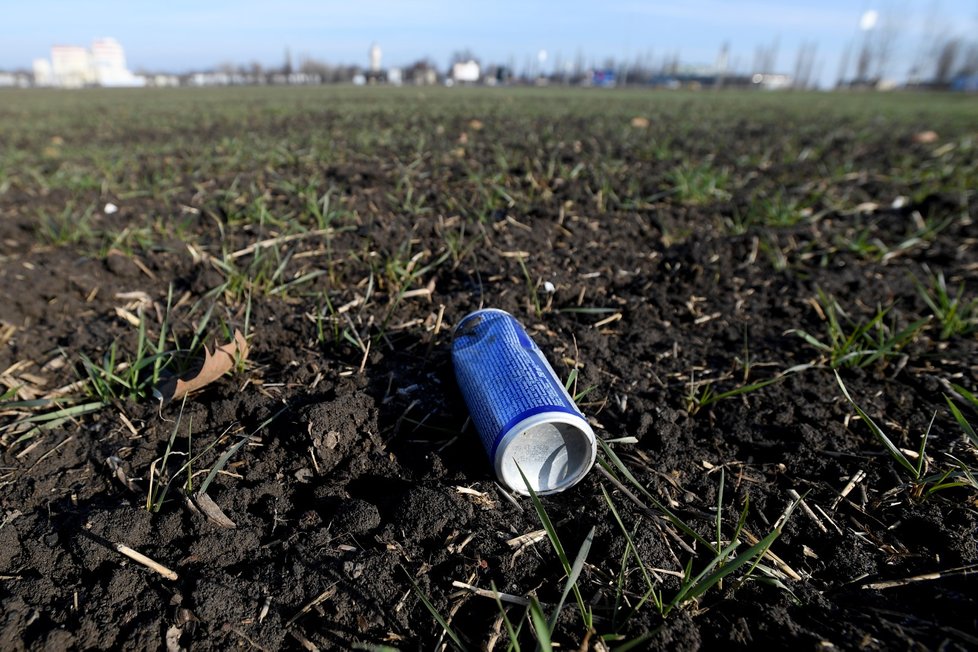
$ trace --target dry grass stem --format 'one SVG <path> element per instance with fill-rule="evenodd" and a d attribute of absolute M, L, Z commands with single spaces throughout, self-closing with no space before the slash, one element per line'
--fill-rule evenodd
<path fill-rule="evenodd" d="M 846 498 L 859 482 L 860 482 L 866 477 L 866 473 L 860 469 L 855 472 L 849 479 L 847 483 L 833 502 L 829 509 L 834 511 L 842 500 Z"/>
<path fill-rule="evenodd" d="M 827 533 L 828 529 L 803 498 L 793 488 L 788 491 L 789 496 L 794 500 L 798 501 L 802 510 L 816 525 L 823 533 Z"/>
<path fill-rule="evenodd" d="M 862 588 L 879 590 L 899 587 L 918 582 L 925 581 L 930 581 L 955 576 L 965 576 L 978 573 L 978 564 L 971 564 L 942 571 L 922 574 L 894 580 L 866 584 Z"/>
<path fill-rule="evenodd" d="M 123 544 L 117 543 L 111 543 L 112 547 L 120 553 L 138 563 L 158 573 L 168 579 L 174 581 L 178 580 L 178 574 L 139 552 Z"/>
<path fill-rule="evenodd" d="M 336 584 L 333 584 L 322 592 L 303 607 L 288 621 L 286 623 L 285 627 L 288 628 L 300 618 L 319 604 L 333 596 L 335 593 Z"/>
<path fill-rule="evenodd" d="M 539 529 L 510 539 L 505 542 L 512 548 L 521 548 L 527 545 L 533 544 L 546 538 L 547 534 L 545 529 Z"/>
<path fill-rule="evenodd" d="M 467 583 L 459 581 L 453 581 L 452 584 L 455 587 L 464 589 L 476 595 L 493 599 L 498 599 L 502 601 L 523 606 L 529 605 L 530 600 L 524 597 L 514 595 L 490 590 L 482 589 Z"/>
<path fill-rule="evenodd" d="M 287 243 L 303 239 L 316 237 L 331 234 L 334 230 L 331 228 L 325 228 L 316 230 L 271 238 L 254 243 L 244 248 L 231 253 L 228 258 L 236 259 L 254 252 L 260 249 Z"/>
<path fill-rule="evenodd" d="M 794 570 L 780 557 L 768 548 L 764 552 L 763 556 L 771 560 L 786 576 L 795 581 L 802 581 L 803 577 Z M 757 544 L 760 539 L 745 529 L 741 531 L 744 538 L 752 545 Z"/>

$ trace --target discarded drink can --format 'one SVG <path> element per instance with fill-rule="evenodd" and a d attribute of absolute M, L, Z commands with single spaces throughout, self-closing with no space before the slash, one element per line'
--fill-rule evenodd
<path fill-rule="evenodd" d="M 592 429 L 541 352 L 517 320 L 507 312 L 496 309 L 484 309 L 466 315 L 456 326 L 453 333 L 452 356 L 456 378 L 475 425 L 500 480 L 513 490 L 525 495 L 530 494 L 520 474 L 520 468 L 532 489 L 542 495 L 563 491 L 580 481 L 594 464 L 597 440 Z"/>

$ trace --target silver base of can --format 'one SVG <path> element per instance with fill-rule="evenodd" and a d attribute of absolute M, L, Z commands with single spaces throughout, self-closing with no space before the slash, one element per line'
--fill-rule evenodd
<path fill-rule="evenodd" d="M 501 439 L 496 450 L 494 466 L 498 477 L 509 487 L 520 494 L 530 495 L 520 474 L 521 470 L 533 492 L 544 495 L 560 492 L 574 485 L 584 477 L 593 465 L 596 453 L 596 440 L 593 431 L 586 420 L 564 412 L 544 412 L 527 418 L 513 426 Z"/>

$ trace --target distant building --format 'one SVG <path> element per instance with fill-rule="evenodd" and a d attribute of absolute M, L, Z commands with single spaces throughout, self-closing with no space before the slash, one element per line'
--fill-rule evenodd
<path fill-rule="evenodd" d="M 54 85 L 53 78 L 53 71 L 51 62 L 46 59 L 35 59 L 32 66 L 33 70 L 34 82 L 36 86 L 47 87 Z"/>
<path fill-rule="evenodd" d="M 94 70 L 96 84 L 105 87 L 132 87 L 145 85 L 145 79 L 136 76 L 127 69 L 124 51 L 120 43 L 113 38 L 100 38 L 94 40 L 91 49 L 91 64 Z"/>
<path fill-rule="evenodd" d="M 793 81 L 791 76 L 784 74 L 762 73 L 754 73 L 751 78 L 751 83 L 756 87 L 767 90 L 778 90 L 791 88 Z"/>
<path fill-rule="evenodd" d="M 452 67 L 451 74 L 451 79 L 456 83 L 475 83 L 479 81 L 481 72 L 480 65 L 477 61 L 473 60 L 455 62 Z"/>
<path fill-rule="evenodd" d="M 600 87 L 614 87 L 617 82 L 616 72 L 611 69 L 597 69 L 591 71 L 590 78 L 590 85 Z"/>
<path fill-rule="evenodd" d="M 175 87 L 180 86 L 181 82 L 180 78 L 176 75 L 168 74 L 154 74 L 156 75 L 151 75 L 146 78 L 147 84 L 148 86 L 159 87 Z"/>
<path fill-rule="evenodd" d="M 51 48 L 51 59 L 53 78 L 53 85 L 65 88 L 79 88 L 90 85 L 94 82 L 95 76 L 89 51 L 80 46 L 56 45 Z"/>
<path fill-rule="evenodd" d="M 438 83 L 438 75 L 433 65 L 428 60 L 419 60 L 402 71 L 402 79 L 404 83 L 416 85 L 420 86 L 425 85 L 432 85 Z"/>
<path fill-rule="evenodd" d="M 33 66 L 36 85 L 66 88 L 80 88 L 88 86 L 123 87 L 145 86 L 146 81 L 143 77 L 135 75 L 127 69 L 124 51 L 120 43 L 112 38 L 99 38 L 94 40 L 91 49 L 72 45 L 57 45 L 52 47 L 50 61 L 42 59 L 35 60 Z"/>
<path fill-rule="evenodd" d="M 678 89 L 682 88 L 694 90 L 724 88 L 733 89 L 776 90 L 788 89 L 792 87 L 793 79 L 790 75 L 781 74 L 757 73 L 750 75 L 727 73 L 720 73 L 694 68 L 669 74 L 658 74 L 650 78 L 648 83 L 655 87 L 670 89 Z"/>
<path fill-rule="evenodd" d="M 25 88 L 30 86 L 30 79 L 28 74 L 23 72 L 0 72 L 0 87 L 15 88 Z"/>
<path fill-rule="evenodd" d="M 369 72 L 376 74 L 381 71 L 382 51 L 378 44 L 373 43 L 369 51 Z"/>
<path fill-rule="evenodd" d="M 386 83 L 386 73 L 381 69 L 382 55 L 382 51 L 378 44 L 374 42 L 369 49 L 369 66 L 364 75 L 364 83 L 373 84 Z"/>
<path fill-rule="evenodd" d="M 511 82 L 513 78 L 513 73 L 508 67 L 500 65 L 490 65 L 487 68 L 483 77 L 485 84 L 491 86 L 503 85 Z"/>
<path fill-rule="evenodd" d="M 978 92 L 978 74 L 966 74 L 962 73 L 953 79 L 950 86 L 951 90 L 959 92 Z"/>

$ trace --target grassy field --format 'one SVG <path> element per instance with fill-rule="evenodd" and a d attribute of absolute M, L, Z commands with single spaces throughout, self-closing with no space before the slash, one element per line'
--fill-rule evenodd
<path fill-rule="evenodd" d="M 164 232 L 180 227 L 172 214 L 195 193 L 206 198 L 205 212 L 224 212 L 248 225 L 264 210 L 288 230 L 323 221 L 315 207 L 335 184 L 325 172 L 329 166 L 364 166 L 393 186 L 374 202 L 380 211 L 487 218 L 500 201 L 531 206 L 555 178 L 573 183 L 602 210 L 638 209 L 666 193 L 701 205 L 745 189 L 756 202 L 740 220 L 784 221 L 786 210 L 843 205 L 848 196 L 833 196 L 833 181 L 866 170 L 865 154 L 880 143 L 893 145 L 881 174 L 899 193 L 915 198 L 946 190 L 964 192 L 976 186 L 975 171 L 965 156 L 972 151 L 974 100 L 964 95 L 701 93 L 564 89 L 250 88 L 6 93 L 0 114 L 4 153 L 0 166 L 0 188 L 7 193 L 58 193 L 62 214 L 50 206 L 15 206 L 52 227 L 51 238 L 94 241 L 86 231 L 102 198 L 136 202 L 154 213 L 153 229 Z M 906 135 L 936 129 L 944 137 L 963 136 L 965 145 L 923 164 L 892 142 L 896 129 Z M 437 166 L 450 162 L 447 193 L 430 190 Z M 514 123 L 531 124 L 529 138 L 514 142 Z M 806 197 L 785 197 L 799 185 L 811 189 Z M 737 170 L 763 169 L 763 175 L 737 177 Z M 632 118 L 648 120 L 648 126 L 630 127 Z M 471 145 L 458 141 L 472 131 Z M 469 126 L 474 119 L 483 126 L 477 131 Z M 99 233 L 103 241 L 119 234 Z M 58 230 L 66 220 L 75 228 Z"/>
<path fill-rule="evenodd" d="M 0 647 L 307 648 L 607 649 L 790 646 L 966 648 L 978 644 L 971 576 L 978 567 L 976 528 L 978 292 L 974 223 L 978 209 L 978 104 L 973 96 L 934 94 L 671 92 L 640 89 L 326 87 L 0 92 L 0 490 L 5 511 L 0 529 L 0 598 L 7 612 Z M 481 306 L 506 308 L 527 326 L 600 434 L 599 465 L 579 487 L 545 500 L 516 498 L 495 482 L 450 373 L 451 325 Z M 124 563 L 119 544 L 155 559 Z"/>

